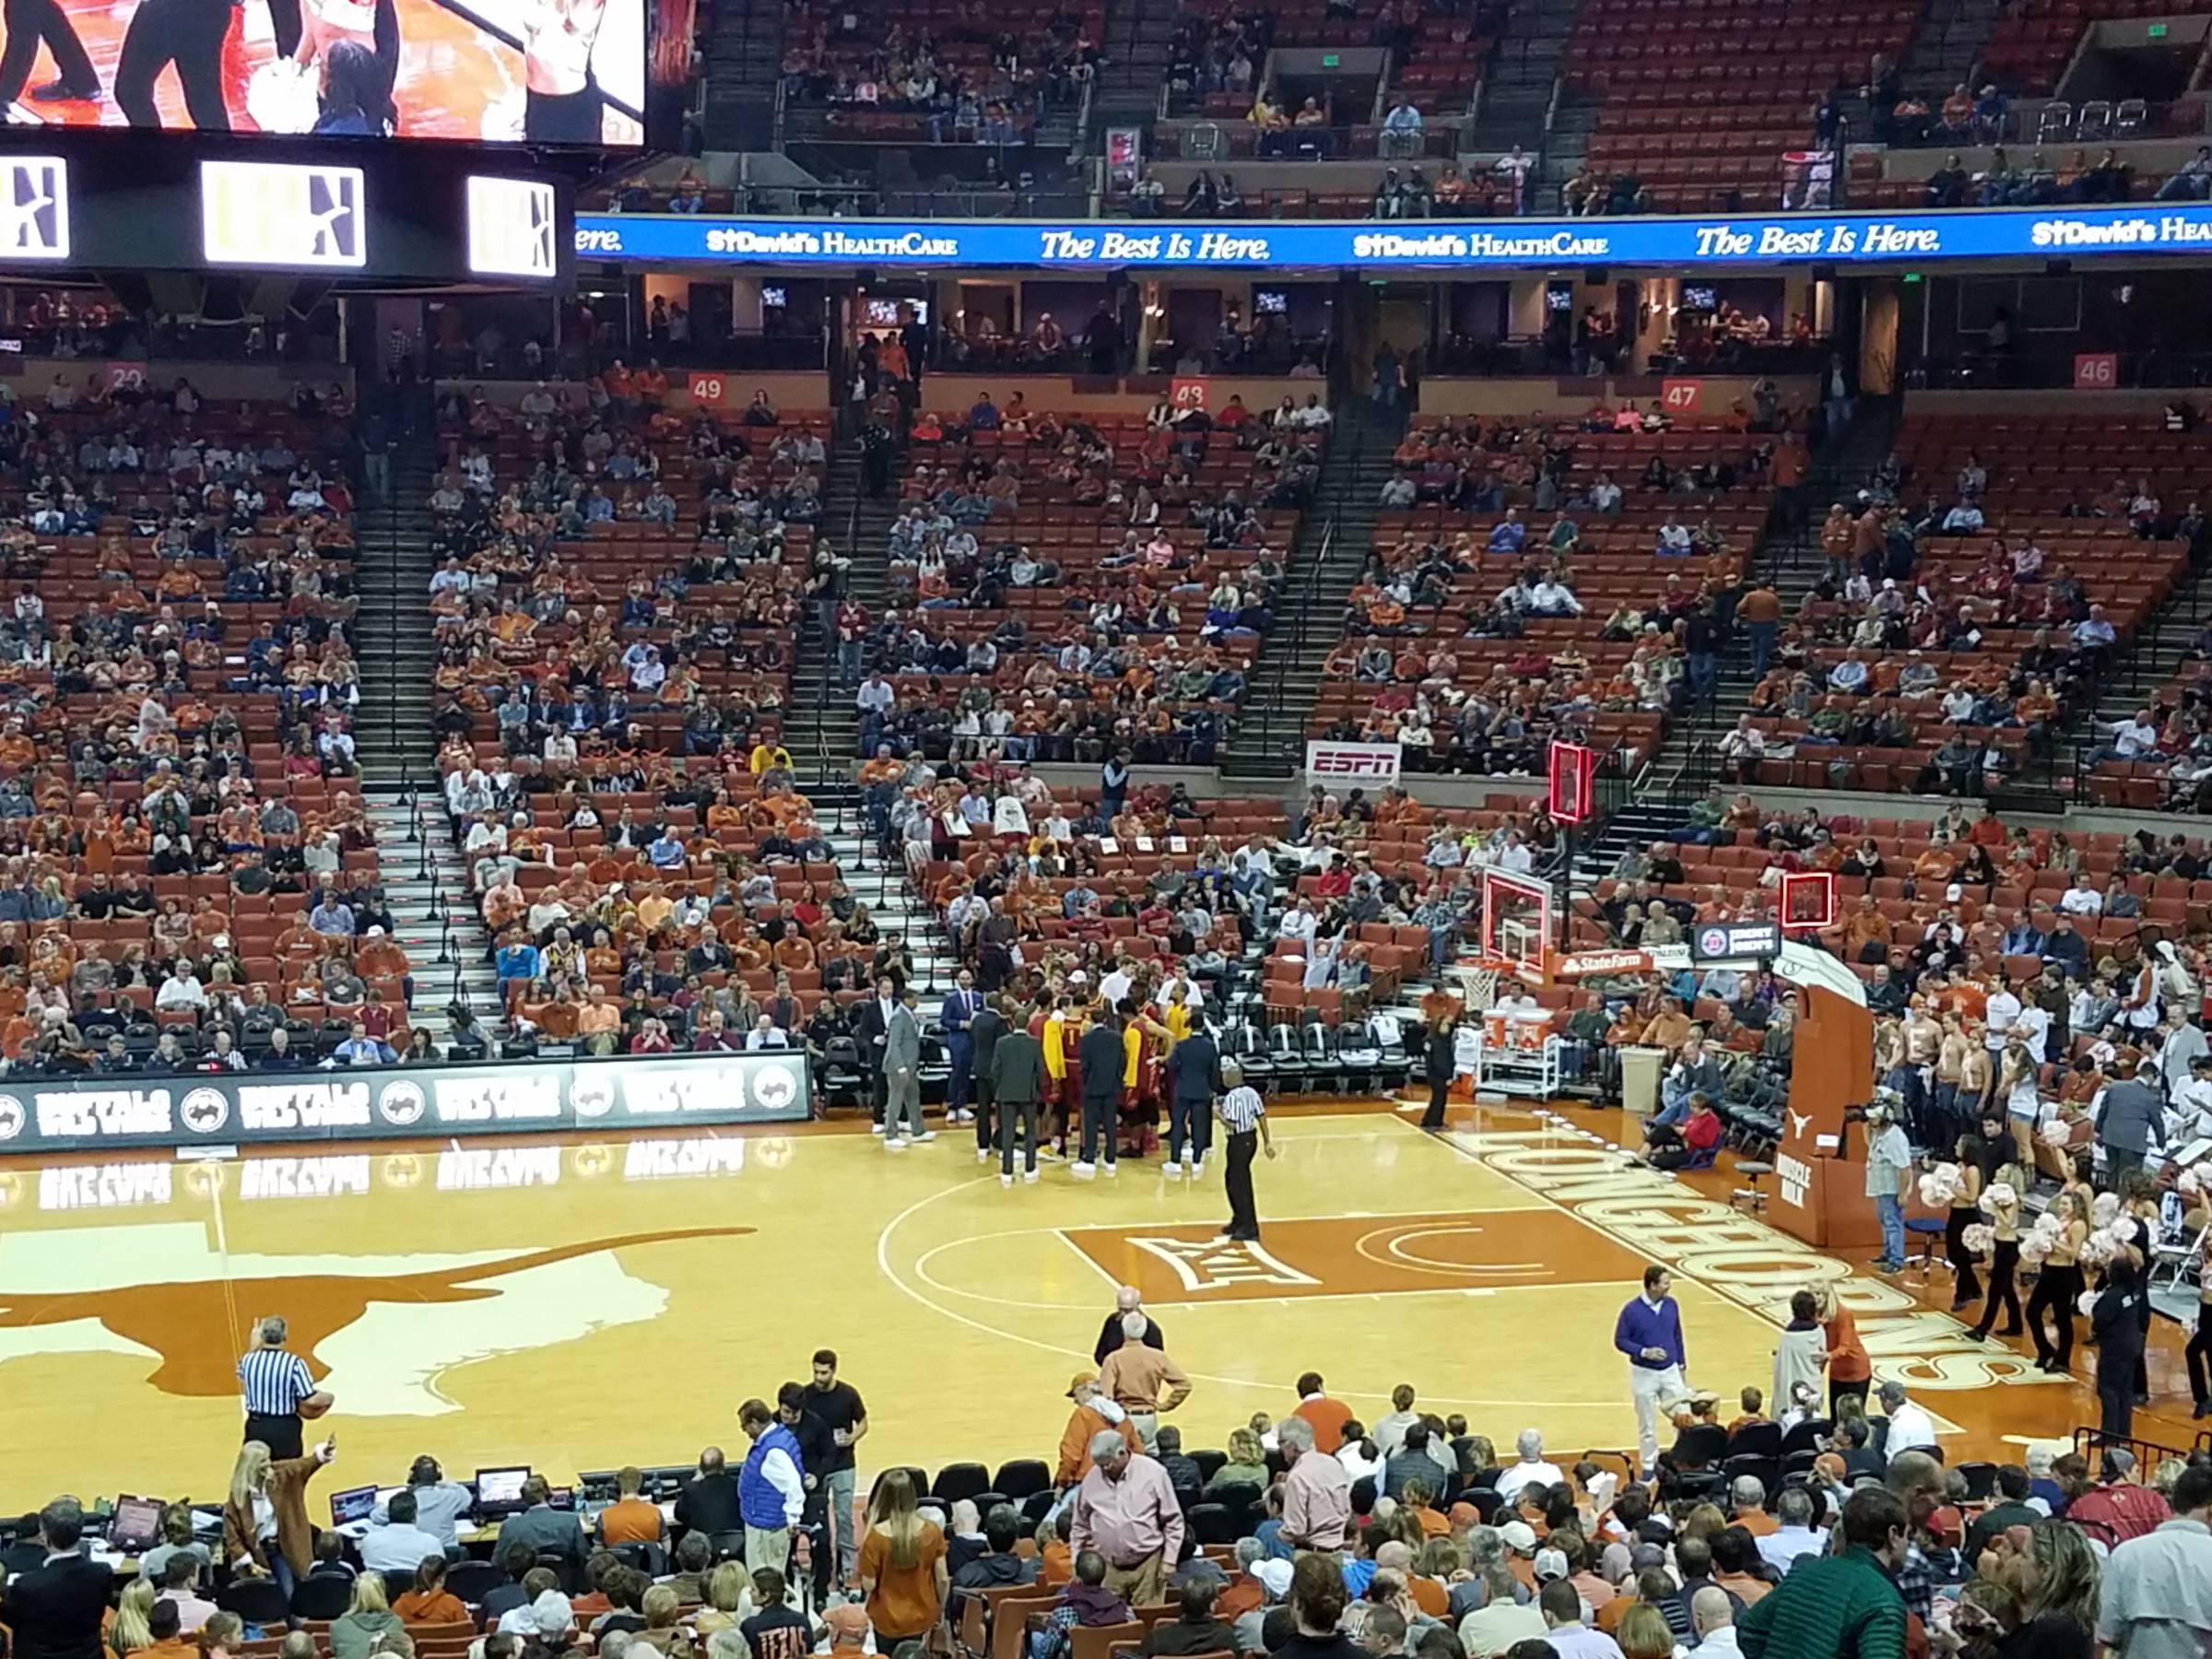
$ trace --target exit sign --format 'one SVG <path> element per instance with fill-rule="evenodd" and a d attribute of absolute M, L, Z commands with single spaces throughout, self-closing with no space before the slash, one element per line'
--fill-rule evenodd
<path fill-rule="evenodd" d="M 2169 25 L 2163 22 L 2154 22 L 2147 27 L 2147 34 L 2150 39 L 2161 39 L 2167 37 L 2169 30 Z"/>
<path fill-rule="evenodd" d="M 1341 63 L 1340 54 L 1334 53 L 1324 53 L 1321 63 L 1324 68 L 1331 69 L 1338 68 Z M 2154 26 L 2154 32 L 2164 33 L 2164 25 Z"/>

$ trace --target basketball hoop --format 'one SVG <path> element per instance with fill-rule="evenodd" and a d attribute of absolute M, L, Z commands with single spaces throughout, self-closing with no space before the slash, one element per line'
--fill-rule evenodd
<path fill-rule="evenodd" d="M 1463 1000 L 1468 1011 L 1476 1013 L 1486 1011 L 1496 1004 L 1501 974 L 1497 968 L 1486 966 L 1463 965 L 1454 967 L 1453 973 L 1459 980 Z"/>

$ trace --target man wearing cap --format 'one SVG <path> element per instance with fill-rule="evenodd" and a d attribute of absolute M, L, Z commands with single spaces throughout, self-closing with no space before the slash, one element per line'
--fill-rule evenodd
<path fill-rule="evenodd" d="M 1674 1276 L 1665 1267 L 1654 1264 L 1644 1270 L 1642 1293 L 1625 1305 L 1617 1320 L 1615 1346 L 1629 1360 L 1639 1437 L 1640 1470 L 1646 1479 L 1655 1471 L 1658 1453 L 1657 1425 L 1659 1399 L 1688 1394 L 1683 1372 L 1686 1358 L 1678 1305 L 1670 1294 Z"/>
<path fill-rule="evenodd" d="M 1066 1394 L 1074 1407 L 1060 1441 L 1055 1485 L 1063 1489 L 1079 1483 L 1090 1471 L 1094 1460 L 1090 1448 L 1100 1431 L 1116 1430 L 1132 1451 L 1138 1447 L 1137 1434 L 1121 1407 L 1100 1392 L 1097 1373 L 1087 1371 L 1074 1374 Z"/>
<path fill-rule="evenodd" d="M 1186 1524 L 1168 1473 L 1155 1458 L 1129 1448 L 1120 1431 L 1109 1428 L 1093 1436 L 1089 1448 L 1093 1465 L 1078 1485 L 1069 1512 L 1068 1545 L 1075 1555 L 1095 1549 L 1108 1564 L 1104 1586 L 1133 1606 L 1157 1604 L 1163 1599 L 1167 1564 L 1179 1559 Z"/>

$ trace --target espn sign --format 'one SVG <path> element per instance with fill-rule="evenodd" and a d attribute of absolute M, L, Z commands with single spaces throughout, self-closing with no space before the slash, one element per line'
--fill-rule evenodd
<path fill-rule="evenodd" d="M 467 179 L 467 226 L 469 266 L 471 273 L 550 280 L 558 276 L 558 206 L 554 185 L 527 180 L 472 176 Z"/>
<path fill-rule="evenodd" d="M 1305 776 L 1308 783 L 1363 786 L 1394 784 L 1400 780 L 1403 754 L 1401 743 L 1375 744 L 1323 741 L 1309 741 L 1306 747 Z"/>
<path fill-rule="evenodd" d="M 361 169 L 337 166 L 206 160 L 201 162 L 201 206 L 204 255 L 210 265 L 359 269 L 368 263 L 365 178 Z"/>
<path fill-rule="evenodd" d="M 66 261 L 71 253 L 67 164 L 63 158 L 44 156 L 0 156 L 0 263 L 14 260 Z"/>

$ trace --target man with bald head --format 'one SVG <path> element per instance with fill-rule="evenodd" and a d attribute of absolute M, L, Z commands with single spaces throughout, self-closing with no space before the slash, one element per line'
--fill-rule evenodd
<path fill-rule="evenodd" d="M 737 1482 L 728 1470 L 723 1448 L 711 1445 L 700 1452 L 696 1475 L 680 1488 L 676 1502 L 676 1521 L 688 1530 L 710 1535 L 741 1530 Z"/>
<path fill-rule="evenodd" d="M 1141 1294 L 1135 1287 L 1124 1286 L 1117 1290 L 1116 1309 L 1106 1317 L 1094 1349 L 1094 1364 L 1103 1367 L 1108 1356 L 1119 1349 L 1125 1340 L 1124 1322 L 1128 1314 L 1141 1311 Z M 1164 1352 L 1164 1338 L 1158 1322 L 1147 1314 L 1147 1326 L 1141 1339 L 1146 1346 Z"/>
<path fill-rule="evenodd" d="M 1695 1645 L 1690 1650 L 1697 1659 L 1739 1659 L 1741 1653 L 1734 1625 L 1734 1609 L 1727 1592 L 1711 1583 L 1695 1591 L 1689 1611 Z"/>

